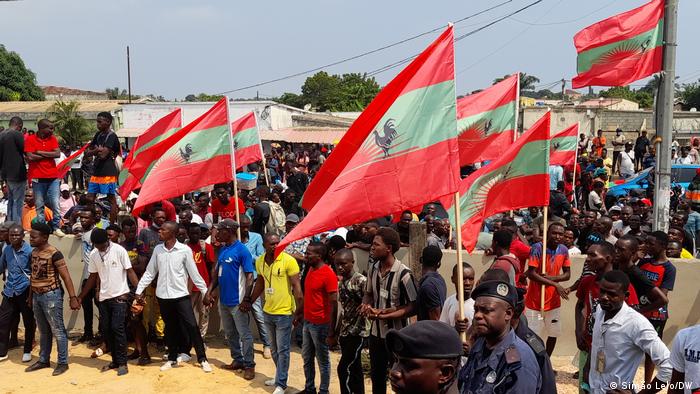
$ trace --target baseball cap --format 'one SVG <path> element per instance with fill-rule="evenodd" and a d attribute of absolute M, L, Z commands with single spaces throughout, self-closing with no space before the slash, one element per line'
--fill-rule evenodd
<path fill-rule="evenodd" d="M 291 213 L 293 214 L 288 214 L 286 217 L 286 222 L 299 223 L 300 219 L 298 215 Z"/>
<path fill-rule="evenodd" d="M 610 211 L 616 211 L 621 212 L 621 207 L 617 205 L 613 205 L 609 210 Z"/>
<path fill-rule="evenodd" d="M 461 341 L 459 335 L 455 329 L 444 322 L 429 320 L 423 320 L 399 330 L 391 329 L 386 336 L 386 344 L 389 351 L 400 357 L 408 358 L 427 359 L 452 359 L 460 357 L 463 353 Z"/>
<path fill-rule="evenodd" d="M 61 184 L 60 189 L 60 191 L 69 191 L 70 189 L 68 185 L 66 184 Z"/>
<path fill-rule="evenodd" d="M 237 222 L 232 219 L 228 219 L 228 218 L 220 221 L 215 227 L 218 229 L 227 229 L 234 230 L 238 229 L 239 225 L 238 222 Z"/>

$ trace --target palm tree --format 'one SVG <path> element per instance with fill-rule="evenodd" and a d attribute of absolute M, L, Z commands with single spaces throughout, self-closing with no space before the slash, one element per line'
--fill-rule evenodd
<path fill-rule="evenodd" d="M 62 139 L 67 144 L 74 146 L 83 143 L 90 138 L 91 132 L 86 119 L 80 116 L 78 112 L 80 105 L 77 101 L 66 102 L 62 101 L 56 101 L 50 108 L 47 114 L 54 124 L 56 135 Z"/>
<path fill-rule="evenodd" d="M 540 79 L 535 76 L 524 73 L 520 73 L 520 91 L 534 91 L 536 84 L 540 82 Z M 495 84 L 500 82 L 510 77 L 510 75 L 506 75 L 500 78 L 496 78 L 492 83 Z"/>

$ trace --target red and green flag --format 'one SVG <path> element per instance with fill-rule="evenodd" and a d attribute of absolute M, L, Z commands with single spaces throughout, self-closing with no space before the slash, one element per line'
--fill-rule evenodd
<path fill-rule="evenodd" d="M 78 159 L 83 153 L 89 145 L 89 142 L 76 152 L 71 155 L 56 165 L 58 173 L 57 179 L 63 179 L 69 171 L 70 171 L 71 167 Z"/>
<path fill-rule="evenodd" d="M 139 136 L 133 146 L 129 155 L 125 161 L 119 175 L 120 195 L 124 202 L 130 193 L 134 190 L 140 187 L 149 167 L 143 168 L 144 171 L 137 172 L 132 170 L 132 165 L 139 157 L 141 153 L 161 141 L 171 136 L 182 127 L 182 110 L 179 108 L 169 114 L 161 118 Z"/>
<path fill-rule="evenodd" d="M 232 123 L 231 127 L 233 135 L 235 158 L 235 163 L 236 169 L 240 168 L 248 164 L 262 160 L 262 148 L 254 112 L 250 112 Z"/>
<path fill-rule="evenodd" d="M 319 233 L 408 209 L 456 192 L 459 178 L 454 71 L 453 27 L 449 26 L 437 39 L 390 82 L 382 90 L 352 125 L 312 182 L 304 196 L 304 207 L 312 207 L 304 220 L 282 240 L 277 250 L 283 250 L 288 243 Z"/>
<path fill-rule="evenodd" d="M 476 246 L 478 235 L 486 218 L 501 212 L 532 206 L 545 206 L 549 204 L 549 175 L 550 113 L 548 112 L 524 134 L 508 147 L 502 155 L 463 180 L 460 186 L 460 210 L 462 222 L 460 226 L 464 248 L 471 253 Z"/>
<path fill-rule="evenodd" d="M 137 215 L 147 204 L 182 195 L 202 187 L 233 180 L 230 121 L 228 119 L 228 100 L 224 97 L 205 113 L 173 134 L 168 138 L 161 141 L 141 153 L 139 159 L 133 163 L 132 168 L 136 171 L 143 171 L 151 167 L 144 181 L 133 210 Z"/>
<path fill-rule="evenodd" d="M 457 100 L 457 109 L 458 127 L 460 131 L 459 139 L 460 165 L 466 165 L 498 158 L 513 142 L 516 125 L 518 106 L 517 100 L 519 87 L 519 74 L 517 73 L 491 87 L 482 91 Z"/>
<path fill-rule="evenodd" d="M 578 142 L 579 124 L 577 123 L 551 137 L 550 148 L 550 164 L 565 167 L 574 165 L 576 161 Z"/>
<path fill-rule="evenodd" d="M 647 4 L 596 23 L 578 32 L 574 37 L 574 43 L 578 54 L 577 61 L 577 76 L 572 79 L 573 89 L 588 86 L 624 86 L 662 70 L 663 50 L 664 0 L 652 0 Z"/>

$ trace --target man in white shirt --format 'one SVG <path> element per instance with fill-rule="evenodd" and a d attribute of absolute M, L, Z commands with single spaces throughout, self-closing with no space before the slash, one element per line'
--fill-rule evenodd
<path fill-rule="evenodd" d="M 673 369 L 671 381 L 671 386 L 668 391 L 669 394 L 676 394 L 696 392 L 700 389 L 700 325 L 696 325 L 680 330 L 675 336 L 672 347 L 670 358 Z"/>
<path fill-rule="evenodd" d="M 127 359 L 127 340 L 126 329 L 129 289 L 127 278 L 135 288 L 138 283 L 138 279 L 132 267 L 127 251 L 121 246 L 109 241 L 106 230 L 96 228 L 91 231 L 90 238 L 94 248 L 89 255 L 88 270 L 90 274 L 78 298 L 81 302 L 95 286 L 99 276 L 99 301 L 100 317 L 104 331 L 105 339 L 112 356 L 112 362 L 106 366 L 102 370 L 118 369 L 117 376 L 128 374 Z"/>
<path fill-rule="evenodd" d="M 596 309 L 590 356 L 591 363 L 589 377 L 590 393 L 602 394 L 615 389 L 636 391 L 641 393 L 656 392 L 670 380 L 672 371 L 669 351 L 647 319 L 625 303 L 625 299 L 628 295 L 629 279 L 623 271 L 613 270 L 605 273 L 600 283 L 599 305 Z M 657 368 L 657 375 L 651 383 L 651 389 L 637 391 L 634 382 L 635 374 L 646 353 L 650 356 Z"/>
<path fill-rule="evenodd" d="M 624 145 L 624 151 L 620 152 L 620 161 L 619 172 L 622 178 L 627 179 L 633 177 L 635 173 L 635 164 L 634 166 L 635 159 L 635 155 L 632 149 L 633 145 L 630 141 Z"/>
<path fill-rule="evenodd" d="M 616 136 L 612 139 L 613 149 L 613 156 L 612 173 L 615 173 L 618 167 L 618 163 L 620 162 L 621 157 L 621 153 L 625 145 L 626 138 L 622 131 L 619 127 L 616 131 Z"/>
<path fill-rule="evenodd" d="M 467 263 L 462 263 L 463 270 L 464 288 L 463 294 L 464 304 L 464 312 L 467 328 L 471 325 L 474 314 L 474 301 L 471 297 L 471 293 L 474 285 L 475 277 L 475 270 Z M 455 293 L 447 298 L 443 306 L 439 320 L 455 328 L 458 317 L 459 305 L 457 297 L 458 285 L 458 278 L 457 265 L 454 265 L 452 272 L 451 280 L 455 287 Z"/>
<path fill-rule="evenodd" d="M 71 165 L 70 173 L 72 181 L 73 190 L 84 190 L 84 181 L 82 169 L 82 164 L 83 154 L 78 155 Z M 71 152 L 70 155 L 76 154 L 80 150 L 80 146 L 76 146 Z"/>
<path fill-rule="evenodd" d="M 193 258 L 191 250 L 188 246 L 178 242 L 176 238 L 178 226 L 176 222 L 168 221 L 163 224 L 159 230 L 159 237 L 163 242 L 155 247 L 147 267 L 136 289 L 136 298 L 131 309 L 136 313 L 140 313 L 143 309 L 144 291 L 158 275 L 158 279 L 155 294 L 159 304 L 162 317 L 165 323 L 165 338 L 169 350 L 167 362 L 161 366 L 161 371 L 166 371 L 177 366 L 181 362 L 188 362 L 191 358 L 188 354 L 191 340 L 196 352 L 198 361 L 205 372 L 211 372 L 212 368 L 207 360 L 203 340 L 196 321 L 191 303 L 188 287 L 188 278 L 192 281 L 204 297 L 207 291 L 207 287 L 197 268 Z"/>

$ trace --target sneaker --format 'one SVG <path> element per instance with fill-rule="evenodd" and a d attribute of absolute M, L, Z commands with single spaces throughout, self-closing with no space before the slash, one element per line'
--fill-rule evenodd
<path fill-rule="evenodd" d="M 168 353 L 164 353 L 166 354 L 163 354 L 162 359 L 163 361 L 167 361 L 168 359 L 169 354 Z"/>
<path fill-rule="evenodd" d="M 281 388 L 282 387 L 277 386 L 273 392 L 273 394 L 283 394 L 285 393 L 285 389 Z"/>
<path fill-rule="evenodd" d="M 174 361 L 167 361 L 160 367 L 160 371 L 167 371 L 171 369 L 175 366 L 176 366 L 176 362 Z"/>
<path fill-rule="evenodd" d="M 142 366 L 148 365 L 152 363 L 152 361 L 150 357 L 142 356 L 138 359 L 137 365 Z"/>
<path fill-rule="evenodd" d="M 4 361 L 8 359 L 10 357 L 7 355 L 3 356 L 0 356 L 0 361 Z"/>
<path fill-rule="evenodd" d="M 24 353 L 22 357 L 22 361 L 23 363 L 30 362 L 32 358 L 32 357 L 31 353 Z"/>
<path fill-rule="evenodd" d="M 212 368 L 208 362 L 208 361 L 205 360 L 200 363 L 202 368 L 204 372 L 208 373 L 212 372 Z"/>
<path fill-rule="evenodd" d="M 253 367 L 249 368 L 245 368 L 244 371 L 243 378 L 246 380 L 253 380 L 255 377 L 255 368 Z"/>
<path fill-rule="evenodd" d="M 123 366 L 119 366 L 117 373 L 117 376 L 122 376 L 128 374 L 128 367 L 125 365 L 121 365 Z"/>
<path fill-rule="evenodd" d="M 58 364 L 54 370 L 52 374 L 52 376 L 56 376 L 60 375 L 64 373 L 69 369 L 68 364 Z"/>
<path fill-rule="evenodd" d="M 178 363 L 186 363 L 190 361 L 191 361 L 191 356 L 184 353 L 180 353 L 179 355 L 178 353 L 177 359 Z"/>
<path fill-rule="evenodd" d="M 78 343 L 82 343 L 91 341 L 94 338 L 93 335 L 83 334 L 82 336 L 78 338 L 75 342 Z"/>
<path fill-rule="evenodd" d="M 267 386 L 275 386 L 276 381 L 273 377 L 272 379 L 267 379 L 269 380 L 264 381 L 264 385 Z"/>
<path fill-rule="evenodd" d="M 36 362 L 25 369 L 25 372 L 30 372 L 35 371 L 41 369 L 50 367 L 50 364 L 48 363 L 44 363 L 40 361 L 38 361 Z"/>
<path fill-rule="evenodd" d="M 263 352 L 263 358 L 266 359 L 271 359 L 272 357 L 271 351 L 270 347 L 264 347 Z"/>
<path fill-rule="evenodd" d="M 58 237 L 62 238 L 63 237 L 67 235 L 60 229 L 55 229 L 57 230 L 54 230 L 53 234 Z"/>

